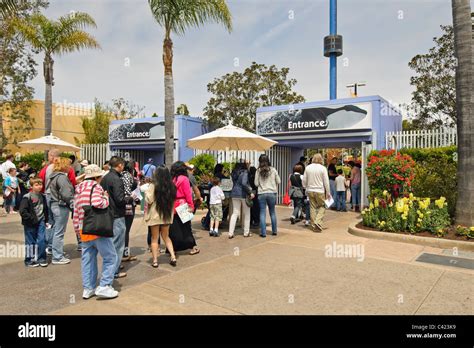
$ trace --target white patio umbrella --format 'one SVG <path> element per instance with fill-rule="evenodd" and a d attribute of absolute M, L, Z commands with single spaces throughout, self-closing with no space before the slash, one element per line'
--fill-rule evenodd
<path fill-rule="evenodd" d="M 228 125 L 211 132 L 191 139 L 187 141 L 187 146 L 195 149 L 204 150 L 238 150 L 261 151 L 267 150 L 278 142 L 247 131 L 241 128 L 232 125 Z"/>
<path fill-rule="evenodd" d="M 62 140 L 59 138 L 51 134 L 49 135 L 38 138 L 24 141 L 17 144 L 21 147 L 38 150 L 40 151 L 49 150 L 56 148 L 62 151 L 80 151 L 80 147 L 78 147 L 72 144 Z"/>

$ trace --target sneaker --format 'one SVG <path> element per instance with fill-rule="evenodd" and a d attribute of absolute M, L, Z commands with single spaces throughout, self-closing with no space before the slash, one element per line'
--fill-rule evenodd
<path fill-rule="evenodd" d="M 48 255 L 52 255 L 52 249 L 48 247 L 47 249 L 46 247 L 46 254 Z"/>
<path fill-rule="evenodd" d="M 29 261 L 31 262 L 25 263 L 25 265 L 26 267 L 31 268 L 39 267 L 39 263 L 33 261 Z"/>
<path fill-rule="evenodd" d="M 118 292 L 115 290 L 114 290 L 112 286 L 109 285 L 104 287 L 98 286 L 97 289 L 95 291 L 95 295 L 99 297 L 100 298 L 106 298 L 110 299 L 115 298 L 118 296 Z"/>
<path fill-rule="evenodd" d="M 290 218 L 291 224 L 295 224 L 295 219 L 292 215 Z"/>
<path fill-rule="evenodd" d="M 76 249 L 76 251 L 82 252 L 82 248 L 81 245 L 78 245 Z"/>
<path fill-rule="evenodd" d="M 210 237 L 214 236 L 214 231 L 212 230 L 209 231 L 209 236 L 212 236 Z"/>
<path fill-rule="evenodd" d="M 52 264 L 57 265 L 63 265 L 68 264 L 72 261 L 70 259 L 63 257 L 62 259 L 58 260 L 52 260 Z"/>
<path fill-rule="evenodd" d="M 306 220 L 304 224 L 305 226 L 309 226 L 310 225 L 310 221 Z"/>
<path fill-rule="evenodd" d="M 38 262 L 41 267 L 46 267 L 48 266 L 48 262 L 46 260 L 42 260 Z"/>
<path fill-rule="evenodd" d="M 89 299 L 94 296 L 96 295 L 94 289 L 84 289 L 83 292 L 82 298 L 85 299 Z"/>
<path fill-rule="evenodd" d="M 230 233 L 228 237 L 229 239 L 233 239 L 234 237 L 234 235 L 230 235 Z"/>

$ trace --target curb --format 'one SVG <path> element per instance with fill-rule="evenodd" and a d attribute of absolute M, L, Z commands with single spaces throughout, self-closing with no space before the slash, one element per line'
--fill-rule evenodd
<path fill-rule="evenodd" d="M 443 239 L 402 234 L 387 232 L 373 231 L 357 228 L 356 226 L 360 221 L 351 223 L 348 228 L 348 232 L 353 235 L 373 239 L 386 240 L 433 247 L 444 249 L 450 249 L 455 247 L 464 251 L 474 251 L 474 243 L 461 241 Z"/>

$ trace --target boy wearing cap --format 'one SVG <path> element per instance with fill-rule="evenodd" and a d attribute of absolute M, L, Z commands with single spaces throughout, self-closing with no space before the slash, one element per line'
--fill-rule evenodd
<path fill-rule="evenodd" d="M 85 180 L 76 186 L 75 190 L 73 226 L 76 232 L 80 237 L 82 242 L 82 253 L 81 264 L 83 287 L 83 298 L 88 299 L 95 295 L 104 298 L 114 298 L 118 296 L 118 292 L 112 287 L 115 272 L 117 257 L 117 253 L 111 238 L 82 234 L 82 228 L 84 217 L 83 205 L 91 205 L 96 208 L 101 209 L 106 209 L 109 205 L 109 197 L 100 184 L 104 171 L 97 166 L 93 164 L 86 167 L 84 171 L 85 176 Z M 103 260 L 102 273 L 98 287 L 96 287 L 97 283 L 97 253 L 99 253 Z"/>

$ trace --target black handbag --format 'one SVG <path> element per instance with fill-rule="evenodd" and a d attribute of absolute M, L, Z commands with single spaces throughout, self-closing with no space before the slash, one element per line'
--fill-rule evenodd
<path fill-rule="evenodd" d="M 82 206 L 84 212 L 84 216 L 82 234 L 89 235 L 95 235 L 101 237 L 113 237 L 113 227 L 114 215 L 113 211 L 110 206 L 104 209 L 97 208 L 92 206 L 92 196 L 94 188 L 98 184 L 96 184 L 91 188 L 90 201 L 90 205 L 86 205 Z"/>

